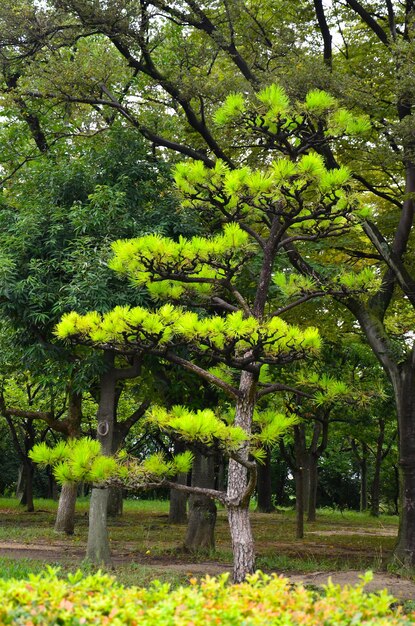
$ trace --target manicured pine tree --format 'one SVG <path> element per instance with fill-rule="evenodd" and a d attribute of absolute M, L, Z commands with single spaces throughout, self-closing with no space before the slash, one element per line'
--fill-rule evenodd
<path fill-rule="evenodd" d="M 321 91 L 312 91 L 303 103 L 292 104 L 281 87 L 272 84 L 249 101 L 239 94 L 231 94 L 216 115 L 216 122 L 231 129 L 236 125 L 257 143 L 268 141 L 275 151 L 275 159 L 256 170 L 247 166 L 233 167 L 218 160 L 211 169 L 198 160 L 177 165 L 175 178 L 186 208 L 192 207 L 215 233 L 210 237 L 180 238 L 177 242 L 154 234 L 115 243 L 111 268 L 125 274 L 139 287 L 145 287 L 155 300 L 168 299 L 168 303 L 155 310 L 124 306 L 104 314 L 93 312 L 83 315 L 73 312 L 64 316 L 57 329 L 58 337 L 122 352 L 149 352 L 184 367 L 225 391 L 234 403 L 234 417 L 231 425 L 210 411 L 189 412 L 184 407 L 169 411 L 154 407 L 148 418 L 160 427 L 174 431 L 189 441 L 219 442 L 230 456 L 227 493 L 210 490 L 210 495 L 227 505 L 234 556 L 234 580 L 239 581 L 254 569 L 254 550 L 248 510 L 256 479 L 256 459 L 262 456 L 261 446 L 273 443 L 295 418 L 276 414 L 272 420 L 253 420 L 258 399 L 279 390 L 279 384 L 260 383 L 261 369 L 265 366 L 273 367 L 318 354 L 320 339 L 316 328 L 301 329 L 284 321 L 275 307 L 274 271 L 294 242 L 315 240 L 338 235 L 355 225 L 358 203 L 350 187 L 350 176 L 346 167 L 329 171 L 312 147 L 333 137 L 364 132 L 368 127 L 367 121 L 339 108 L 334 98 Z M 209 367 L 213 364 L 223 364 L 241 373 L 237 385 Z M 299 302 L 314 290 L 312 279 L 298 277 L 296 286 L 300 293 Z M 331 288 L 341 294 L 351 288 L 350 275 L 345 281 L 338 276 Z M 144 477 L 138 472 L 125 478 L 127 485 L 138 488 Z M 168 464 L 157 457 L 152 467 L 167 471 Z M 191 357 L 183 357 L 184 346 Z M 209 307 L 216 312 L 212 315 L 206 314 Z"/>

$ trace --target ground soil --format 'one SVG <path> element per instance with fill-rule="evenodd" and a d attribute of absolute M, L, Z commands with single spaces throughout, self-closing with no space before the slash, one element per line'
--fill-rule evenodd
<path fill-rule="evenodd" d="M 55 541 L 46 543 L 27 544 L 15 542 L 0 542 L 0 556 L 15 559 L 35 559 L 47 561 L 51 563 L 74 563 L 81 562 L 84 557 L 84 549 L 80 547 L 69 546 L 64 541 Z M 175 571 L 191 576 L 200 577 L 208 574 L 212 576 L 231 570 L 231 564 L 225 564 L 212 561 L 195 563 L 178 561 L 174 562 L 167 558 L 153 558 L 143 555 L 132 554 L 128 549 L 122 551 L 118 549 L 113 552 L 114 567 L 133 561 L 154 569 L 156 575 L 166 570 Z M 300 573 L 281 571 L 276 573 L 289 577 L 292 583 L 301 583 L 315 587 L 319 587 L 327 583 L 329 576 L 336 583 L 343 585 L 349 584 L 353 585 L 359 582 L 359 577 L 363 572 L 355 570 L 344 571 Z M 401 601 L 415 600 L 415 582 L 392 574 L 378 572 L 374 574 L 373 579 L 366 587 L 368 591 L 376 591 L 387 588 L 390 594 Z"/>

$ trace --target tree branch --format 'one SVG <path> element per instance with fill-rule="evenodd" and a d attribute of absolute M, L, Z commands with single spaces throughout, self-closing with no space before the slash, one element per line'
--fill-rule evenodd
<path fill-rule="evenodd" d="M 389 40 L 387 35 L 383 29 L 366 9 L 362 5 L 361 3 L 356 0 L 346 0 L 346 2 L 352 10 L 360 16 L 365 23 L 372 31 L 378 38 L 381 42 L 387 46 L 389 46 Z"/>

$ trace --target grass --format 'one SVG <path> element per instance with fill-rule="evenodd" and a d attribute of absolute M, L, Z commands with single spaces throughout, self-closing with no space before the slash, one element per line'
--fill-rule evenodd
<path fill-rule="evenodd" d="M 258 567 L 267 570 L 306 572 L 348 569 L 385 569 L 394 544 L 397 530 L 397 518 L 389 516 L 373 518 L 368 515 L 349 511 L 319 510 L 316 523 L 305 523 L 305 537 L 301 540 L 295 540 L 295 516 L 292 510 L 283 509 L 271 514 L 252 513 L 252 523 L 258 558 Z M 156 577 L 175 585 L 188 579 L 185 563 L 207 562 L 229 564 L 232 560 L 229 531 L 225 510 L 219 510 L 216 531 L 216 549 L 213 553 L 185 554 L 181 548 L 186 529 L 186 525 L 171 525 L 168 521 L 168 501 L 136 500 L 125 501 L 123 517 L 109 521 L 109 532 L 113 553 L 123 559 L 116 572 L 118 578 L 127 584 L 146 584 Z M 61 563 L 64 573 L 77 568 L 86 545 L 88 500 L 80 498 L 77 504 L 76 533 L 71 537 L 58 535 L 52 531 L 57 504 L 47 500 L 35 500 L 35 513 L 26 513 L 12 498 L 0 498 L 0 542 L 27 544 L 28 548 L 37 544 L 56 544 L 65 556 Z M 0 559 L 1 575 L 25 577 L 29 571 L 37 572 L 44 567 L 45 561 Z M 180 573 L 173 568 L 176 564 L 184 565 Z M 70 556 L 72 548 L 78 557 Z"/>

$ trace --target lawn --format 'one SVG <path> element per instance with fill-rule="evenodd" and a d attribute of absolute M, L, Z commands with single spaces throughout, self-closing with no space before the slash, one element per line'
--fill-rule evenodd
<path fill-rule="evenodd" d="M 252 522 L 258 558 L 256 563 L 261 569 L 288 572 L 301 572 L 358 569 L 385 570 L 396 538 L 398 521 L 396 517 L 384 516 L 373 518 L 368 515 L 349 511 L 319 510 L 316 522 L 305 524 L 305 537 L 301 540 L 295 539 L 295 518 L 293 510 L 283 509 L 267 515 L 252 511 Z M 219 567 L 223 568 L 231 563 L 230 539 L 225 510 L 219 510 L 216 531 L 216 550 L 210 553 L 190 554 L 183 551 L 182 546 L 186 526 L 168 524 L 168 501 L 140 500 L 126 500 L 124 508 L 124 516 L 109 521 L 109 530 L 116 576 L 124 583 L 144 584 L 155 577 L 175 583 L 187 578 L 198 565 L 198 571 L 210 572 Z M 53 529 L 57 503 L 47 500 L 36 500 L 34 513 L 25 512 L 12 498 L 1 498 L 0 503 L 0 566 L 2 576 L 25 576 L 27 572 L 40 570 L 46 563 L 59 564 L 65 572 L 81 565 L 88 572 L 89 565 L 82 562 L 86 543 L 88 500 L 80 499 L 77 504 L 76 532 L 72 537 L 57 535 Z"/>

